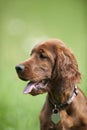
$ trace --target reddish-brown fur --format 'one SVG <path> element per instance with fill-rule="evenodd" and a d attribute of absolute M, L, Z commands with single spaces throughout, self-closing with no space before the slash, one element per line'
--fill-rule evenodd
<path fill-rule="evenodd" d="M 68 106 L 63 109 L 59 110 L 59 111 L 61 118 L 60 122 L 59 122 L 56 124 L 55 124 L 51 121 L 52 109 L 50 106 L 49 99 L 53 103 L 55 102 L 59 104 L 66 102 L 70 97 L 73 92 L 74 87 L 77 86 L 81 79 L 81 75 L 78 69 L 78 65 L 75 57 L 72 51 L 66 47 L 66 45 L 61 41 L 57 39 L 51 39 L 44 42 L 37 44 L 33 49 L 31 53 L 31 57 L 27 60 L 21 63 L 25 68 L 22 72 L 18 72 L 18 75 L 21 79 L 26 80 L 30 80 L 36 82 L 36 81 L 40 81 L 44 79 L 48 79 L 50 81 L 49 82 L 46 88 L 42 89 L 40 89 L 37 91 L 33 91 L 29 94 L 36 95 L 41 94 L 45 92 L 49 92 L 48 93 L 46 100 L 46 101 L 40 114 L 40 130 L 87 130 L 87 100 L 85 96 L 82 91 L 78 88 L 78 94 Z M 46 58 L 43 58 L 43 54 L 44 56 Z"/>

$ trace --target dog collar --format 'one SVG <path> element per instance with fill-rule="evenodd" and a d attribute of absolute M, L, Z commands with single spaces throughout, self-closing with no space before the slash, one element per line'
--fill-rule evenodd
<path fill-rule="evenodd" d="M 53 109 L 52 110 L 53 113 L 57 114 L 59 111 L 59 110 L 63 109 L 68 106 L 68 105 L 72 103 L 73 99 L 78 95 L 78 90 L 76 85 L 74 88 L 74 89 L 73 93 L 70 97 L 65 103 L 60 104 L 52 103 L 49 99 L 50 104 Z"/>

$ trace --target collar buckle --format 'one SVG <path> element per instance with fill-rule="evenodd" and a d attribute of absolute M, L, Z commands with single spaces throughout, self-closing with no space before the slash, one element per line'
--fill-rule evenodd
<path fill-rule="evenodd" d="M 53 110 L 52 109 L 52 113 L 57 114 L 59 111 L 56 104 L 55 105 L 55 106 Z"/>

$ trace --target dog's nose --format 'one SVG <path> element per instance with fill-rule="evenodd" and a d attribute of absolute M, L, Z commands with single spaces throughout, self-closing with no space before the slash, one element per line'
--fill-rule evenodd
<path fill-rule="evenodd" d="M 25 68 L 26 67 L 20 64 L 18 65 L 16 65 L 15 68 L 17 72 L 21 72 L 24 71 Z"/>

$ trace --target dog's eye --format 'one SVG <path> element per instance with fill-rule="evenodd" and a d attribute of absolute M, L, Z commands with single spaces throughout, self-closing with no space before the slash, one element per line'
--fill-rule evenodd
<path fill-rule="evenodd" d="M 40 53 L 39 57 L 41 58 L 39 59 L 46 59 L 47 57 L 44 53 Z"/>

